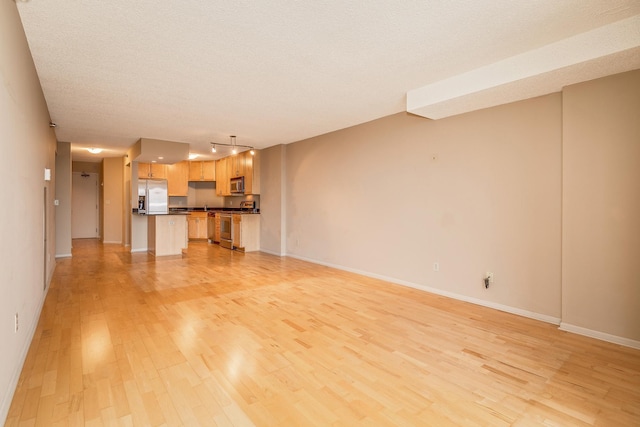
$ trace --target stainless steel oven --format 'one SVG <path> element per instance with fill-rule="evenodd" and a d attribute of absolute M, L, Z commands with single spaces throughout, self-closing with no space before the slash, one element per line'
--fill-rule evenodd
<path fill-rule="evenodd" d="M 220 244 L 221 246 L 229 249 L 233 249 L 232 234 L 232 227 L 233 223 L 231 214 L 220 214 Z"/>

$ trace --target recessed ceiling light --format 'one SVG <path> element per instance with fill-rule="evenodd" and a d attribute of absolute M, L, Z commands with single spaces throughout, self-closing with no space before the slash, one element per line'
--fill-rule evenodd
<path fill-rule="evenodd" d="M 98 154 L 102 152 L 104 150 L 100 148 L 87 148 L 87 152 L 88 151 L 93 154 Z"/>
<path fill-rule="evenodd" d="M 199 157 L 199 154 L 194 153 L 190 153 L 188 158 L 190 159 L 188 160 L 193 160 Z"/>
<path fill-rule="evenodd" d="M 158 157 L 159 160 L 163 160 L 165 158 L 161 156 Z"/>

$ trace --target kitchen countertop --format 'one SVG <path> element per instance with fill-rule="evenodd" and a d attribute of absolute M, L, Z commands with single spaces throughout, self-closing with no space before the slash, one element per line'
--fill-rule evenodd
<path fill-rule="evenodd" d="M 156 214 L 138 213 L 138 209 L 133 209 L 131 214 L 143 216 L 164 215 L 187 215 L 193 212 L 214 212 L 218 213 L 239 214 L 260 214 L 259 209 L 255 211 L 251 210 L 242 210 L 235 208 L 207 208 L 206 210 L 203 208 L 169 208 L 169 212 L 165 214 Z"/>
<path fill-rule="evenodd" d="M 255 211 L 253 210 L 244 210 L 236 208 L 219 207 L 215 207 L 207 208 L 206 210 L 202 207 L 196 207 L 192 208 L 190 207 L 184 208 L 186 207 L 172 208 L 170 206 L 169 211 L 170 213 L 181 214 L 188 214 L 192 212 L 213 212 L 218 213 L 241 214 L 260 214 L 259 209 Z"/>
<path fill-rule="evenodd" d="M 158 214 L 158 213 L 149 214 L 145 213 L 140 213 L 139 214 L 138 209 L 133 209 L 132 214 L 136 215 L 145 216 L 151 216 L 170 215 L 186 215 L 190 212 L 184 212 L 170 211 L 166 214 L 162 213 Z"/>

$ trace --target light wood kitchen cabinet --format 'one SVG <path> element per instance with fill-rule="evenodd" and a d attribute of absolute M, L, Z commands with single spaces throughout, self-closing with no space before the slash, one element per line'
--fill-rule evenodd
<path fill-rule="evenodd" d="M 147 245 L 149 253 L 155 256 L 176 255 L 180 255 L 183 249 L 187 248 L 187 243 L 185 240 L 186 220 L 184 215 L 149 215 L 147 221 Z"/>
<path fill-rule="evenodd" d="M 232 220 L 233 224 L 232 229 L 232 238 L 233 246 L 238 250 L 245 252 L 258 251 L 260 248 L 260 215 L 256 214 L 232 214 Z"/>
<path fill-rule="evenodd" d="M 229 157 L 231 165 L 231 173 L 229 177 L 230 178 L 245 176 L 245 167 L 246 157 L 245 155 L 249 152 L 243 152 Z"/>
<path fill-rule="evenodd" d="M 163 164 L 153 163 L 138 163 L 138 179 L 147 179 L 151 178 L 156 179 L 167 179 L 167 165 Z"/>
<path fill-rule="evenodd" d="M 188 218 L 188 238 L 191 240 L 207 240 L 207 212 L 190 212 Z"/>
<path fill-rule="evenodd" d="M 235 177 L 244 176 L 245 194 L 259 194 L 260 190 L 259 169 L 259 151 L 255 151 L 253 156 L 249 151 L 245 151 L 234 156 L 230 156 L 216 161 L 216 196 L 230 196 L 230 179 Z"/>
<path fill-rule="evenodd" d="M 245 152 L 245 165 L 244 163 L 245 171 L 245 194 L 260 194 L 260 180 L 259 157 L 259 151 L 256 150 L 254 155 L 251 155 L 250 152 Z"/>
<path fill-rule="evenodd" d="M 216 213 L 214 220 L 214 242 L 219 243 L 220 241 L 221 227 L 221 223 L 220 214 Z"/>
<path fill-rule="evenodd" d="M 216 181 L 216 169 L 214 161 L 190 161 L 189 170 L 189 181 Z"/>
<path fill-rule="evenodd" d="M 230 162 L 228 157 L 216 160 L 215 174 L 216 172 L 216 196 L 226 196 L 230 195 L 230 176 L 229 178 L 227 167 Z"/>
<path fill-rule="evenodd" d="M 171 165 L 167 165 L 168 196 L 188 196 L 189 161 L 182 161 Z"/>

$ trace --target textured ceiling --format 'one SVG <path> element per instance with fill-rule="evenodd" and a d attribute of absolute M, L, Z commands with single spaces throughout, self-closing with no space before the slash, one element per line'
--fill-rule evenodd
<path fill-rule="evenodd" d="M 209 141 L 229 143 L 229 135 L 237 135 L 237 143 L 261 148 L 304 139 L 407 110 L 406 93 L 473 72 L 561 41 L 640 14 L 640 0 L 552 0 L 524 1 L 502 0 L 345 1 L 341 0 L 313 1 L 274 0 L 259 2 L 184 0 L 178 2 L 163 0 L 82 0 L 28 0 L 17 4 L 48 105 L 58 140 L 71 142 L 74 160 L 87 160 L 93 157 L 82 148 L 96 146 L 106 149 L 100 156 L 121 155 L 140 137 L 191 143 L 191 152 L 208 153 Z M 536 89 L 535 83 L 545 83 L 544 72 L 519 80 L 503 80 L 510 98 L 479 90 L 483 102 L 451 92 L 444 116 L 512 101 L 516 92 L 520 98 L 541 95 L 551 90 L 547 83 Z M 625 71 L 638 62 L 637 49 L 606 57 L 606 67 L 594 58 L 575 67 L 580 71 L 591 64 L 609 73 Z M 565 67 L 561 84 L 576 83 L 595 74 L 570 72 Z"/>

